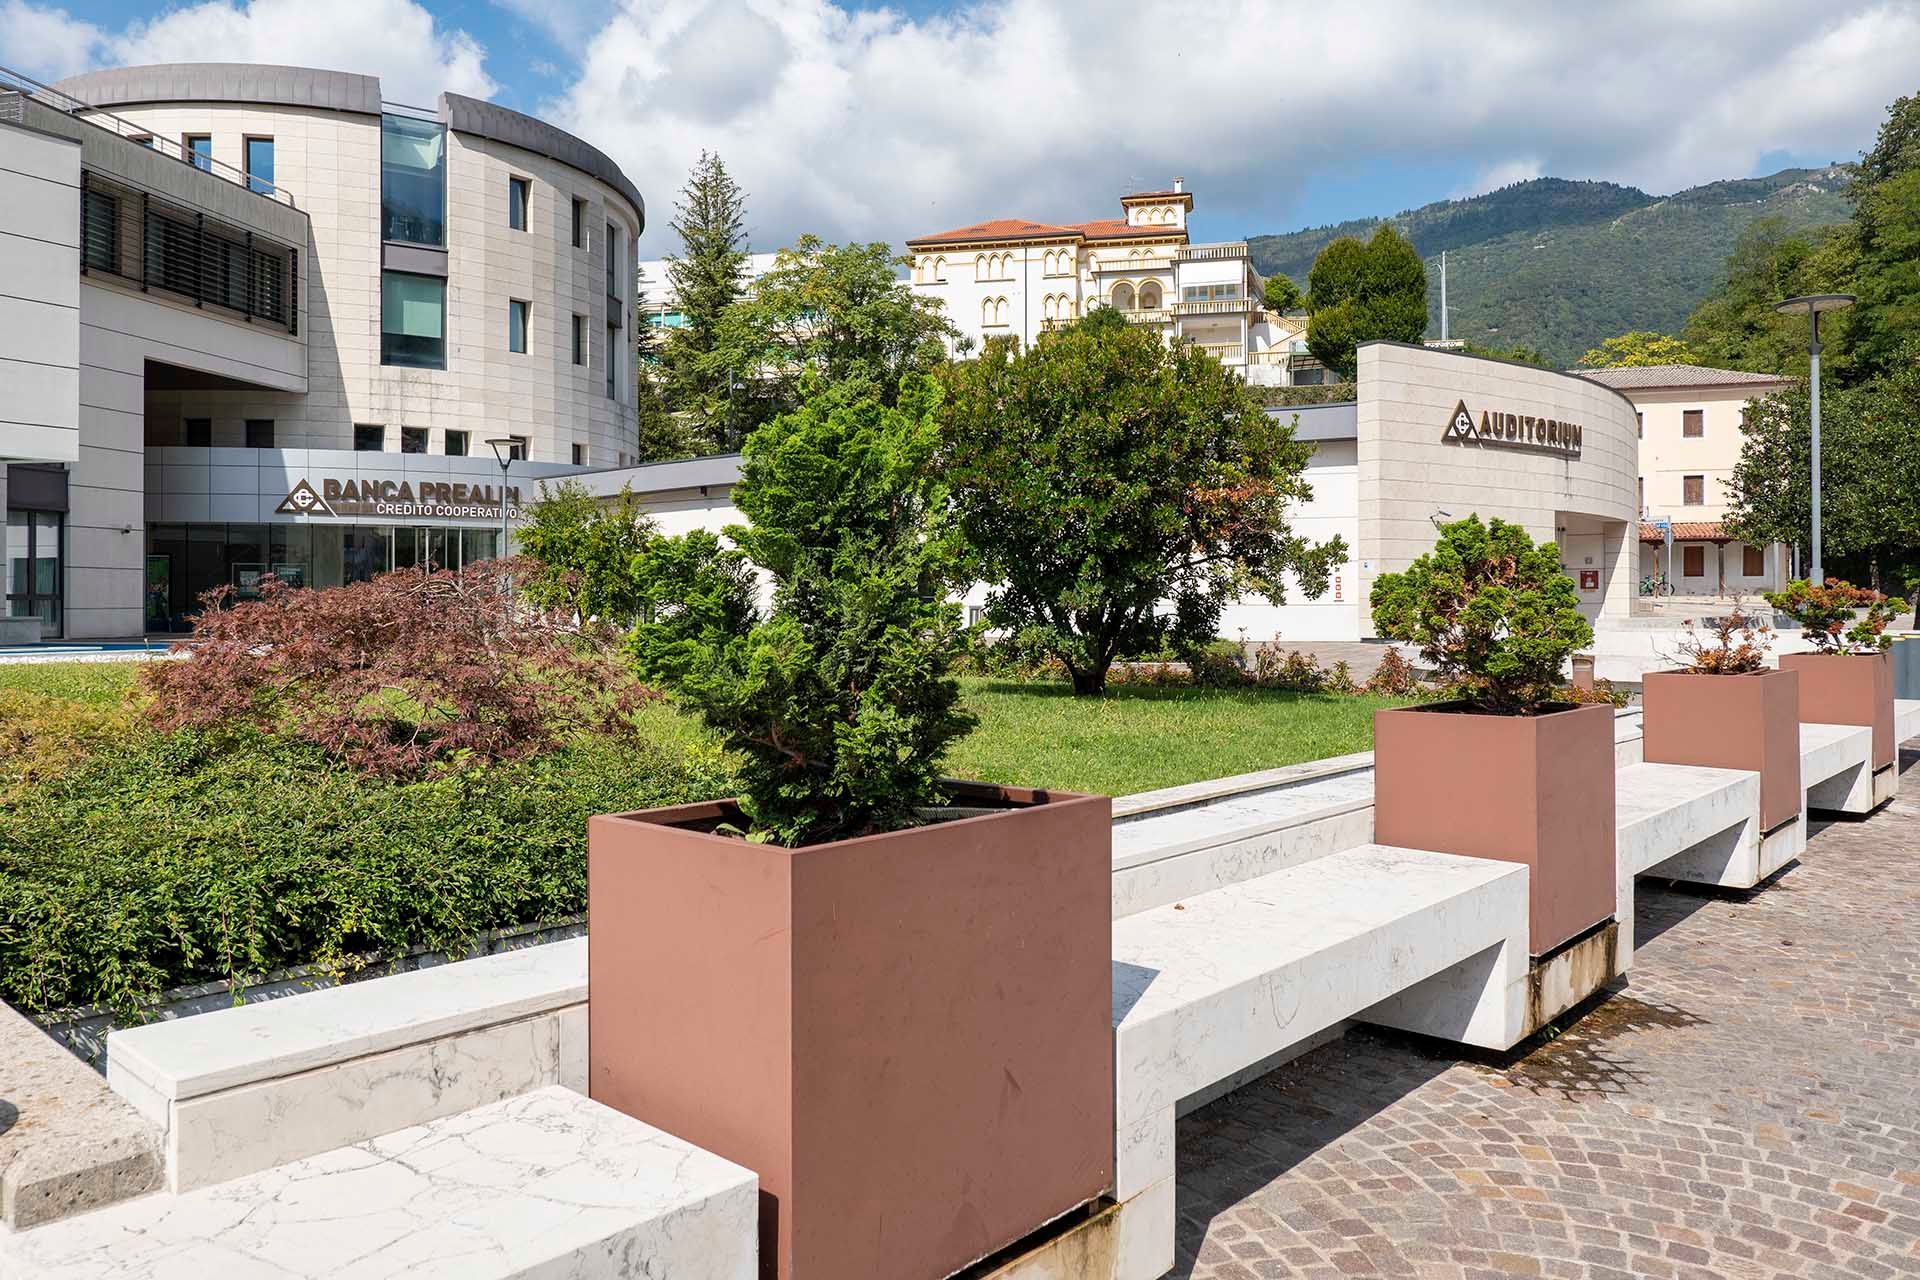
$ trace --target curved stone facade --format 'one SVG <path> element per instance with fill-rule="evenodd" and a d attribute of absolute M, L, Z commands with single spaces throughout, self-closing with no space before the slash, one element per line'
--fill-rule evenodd
<path fill-rule="evenodd" d="M 72 78 L 58 88 L 176 148 L 188 136 L 209 138 L 214 161 L 245 169 L 249 139 L 272 139 L 273 181 L 311 220 L 309 255 L 301 285 L 307 318 L 308 390 L 305 395 L 147 381 L 146 444 L 186 445 L 189 419 L 210 419 L 213 446 L 244 444 L 247 419 L 271 419 L 281 448 L 352 449 L 378 426 L 385 451 L 448 452 L 463 442 L 470 453 L 485 454 L 488 437 L 524 436 L 529 461 L 606 467 L 630 462 L 635 440 L 633 294 L 637 239 L 644 226 L 644 207 L 634 186 L 603 153 L 542 121 L 456 95 L 442 94 L 436 112 L 387 105 L 397 116 L 444 125 L 444 251 L 383 239 L 381 98 L 373 77 L 295 68 L 203 64 L 115 69 Z M 445 280 L 444 368 L 405 367 L 382 362 L 382 270 Z M 515 228 L 509 208 L 515 181 L 525 184 L 525 215 Z M 514 350 L 512 308 L 524 304 L 524 350 Z"/>

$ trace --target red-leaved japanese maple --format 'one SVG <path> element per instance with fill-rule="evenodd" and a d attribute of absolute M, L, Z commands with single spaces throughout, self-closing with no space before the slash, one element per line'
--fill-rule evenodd
<path fill-rule="evenodd" d="M 610 645 L 512 604 L 513 586 L 528 566 L 508 561 L 468 567 L 464 572 L 399 570 L 339 588 L 295 588 L 267 578 L 257 599 L 237 600 L 225 586 L 207 594 L 184 660 L 150 664 L 144 671 L 153 722 L 161 729 L 248 727 L 312 742 L 355 768 L 383 775 L 412 775 L 459 752 L 484 762 L 537 756 L 579 732 L 631 733 L 630 713 L 654 693 L 636 682 Z"/>

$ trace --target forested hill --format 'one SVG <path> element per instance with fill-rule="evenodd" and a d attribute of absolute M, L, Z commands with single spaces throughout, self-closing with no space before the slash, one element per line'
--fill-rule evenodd
<path fill-rule="evenodd" d="M 1387 219 L 1410 238 L 1428 264 L 1430 335 L 1438 336 L 1439 254 L 1448 250 L 1451 335 L 1502 346 L 1524 343 L 1567 365 L 1606 337 L 1637 328 L 1677 333 L 1696 304 L 1720 282 L 1726 257 L 1742 231 L 1760 218 L 1778 218 L 1790 227 L 1840 223 L 1851 215 L 1845 191 L 1850 169 L 1836 165 L 1822 169 L 1788 169 L 1765 177 L 1714 182 L 1661 198 L 1613 183 L 1543 178 L 1521 182 L 1481 196 L 1430 204 Z M 1369 236 L 1379 219 L 1364 219 L 1285 234 L 1248 237 L 1254 263 L 1263 274 L 1285 273 L 1304 288 L 1314 258 L 1327 243 L 1341 235 Z"/>

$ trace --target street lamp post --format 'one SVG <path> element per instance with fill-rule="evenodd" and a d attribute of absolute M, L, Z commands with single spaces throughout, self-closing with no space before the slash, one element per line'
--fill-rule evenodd
<path fill-rule="evenodd" d="M 497 558 L 504 562 L 507 553 L 508 521 L 507 479 L 514 452 L 519 442 L 513 437 L 488 438 L 487 443 L 494 453 L 502 474 L 500 501 L 501 522 L 500 539 L 497 549 Z M 506 582 L 506 576 L 503 568 L 502 583 L 504 589 Z M 512 605 L 509 599 L 509 614 Z"/>
<path fill-rule="evenodd" d="M 1806 314 L 1810 323 L 1810 419 L 1811 542 L 1808 580 L 1817 586 L 1825 582 L 1822 549 L 1821 443 L 1820 434 L 1820 361 L 1821 347 L 1818 330 L 1819 316 L 1823 312 L 1840 310 L 1852 306 L 1856 300 L 1852 294 L 1817 294 L 1793 297 L 1774 304 L 1777 312 L 1790 315 Z"/>

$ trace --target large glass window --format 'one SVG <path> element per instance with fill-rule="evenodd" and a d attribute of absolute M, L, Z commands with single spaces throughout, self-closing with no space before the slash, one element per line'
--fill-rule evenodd
<path fill-rule="evenodd" d="M 514 177 L 509 179 L 509 228 L 517 230 L 527 230 L 530 199 L 530 179 Z"/>
<path fill-rule="evenodd" d="M 385 427 L 378 425 L 355 425 L 352 443 L 355 451 L 367 451 L 376 452 L 383 451 L 385 447 Z"/>
<path fill-rule="evenodd" d="M 62 515 L 57 512 L 9 510 L 4 531 L 5 611 L 8 616 L 41 618 L 43 638 L 61 635 L 61 565 Z"/>
<path fill-rule="evenodd" d="M 445 245 L 445 128 L 440 123 L 386 114 L 382 121 L 382 235 L 386 240 L 441 247 Z"/>
<path fill-rule="evenodd" d="M 509 351 L 524 354 L 527 350 L 527 335 L 530 303 L 522 300 L 509 300 Z"/>
<path fill-rule="evenodd" d="M 245 167 L 250 189 L 259 193 L 266 193 L 274 190 L 274 139 L 261 137 L 247 137 L 245 141 Z"/>
<path fill-rule="evenodd" d="M 183 150 L 194 167 L 210 172 L 212 165 L 212 139 L 210 135 L 191 135 L 184 135 L 182 140 Z"/>
<path fill-rule="evenodd" d="M 445 434 L 445 456 L 467 456 L 469 451 L 469 434 L 466 430 L 448 429 Z"/>
<path fill-rule="evenodd" d="M 444 279 L 396 272 L 384 272 L 382 276 L 382 364 L 408 367 L 442 369 L 446 368 L 446 347 L 444 335 L 446 283 Z"/>

